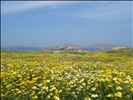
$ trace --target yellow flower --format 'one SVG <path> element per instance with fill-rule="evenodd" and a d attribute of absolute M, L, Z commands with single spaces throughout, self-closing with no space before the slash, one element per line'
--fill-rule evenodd
<path fill-rule="evenodd" d="M 21 81 L 23 79 L 21 78 L 18 80 Z"/>
<path fill-rule="evenodd" d="M 121 90 L 122 89 L 119 85 L 118 87 L 117 85 L 116 90 Z"/>
<path fill-rule="evenodd" d="M 79 86 L 80 89 L 84 88 L 82 87 L 84 86 Z"/>
<path fill-rule="evenodd" d="M 47 98 L 50 98 L 50 95 L 48 95 Z"/>
<path fill-rule="evenodd" d="M 118 92 L 113 95 L 116 97 L 122 98 L 120 97 L 122 97 L 122 93 L 120 92 Z"/>
<path fill-rule="evenodd" d="M 17 94 L 21 94 L 23 92 L 19 90 L 17 93 Z"/>
<path fill-rule="evenodd" d="M 54 78 L 55 77 L 51 76 L 51 80 L 54 80 Z"/>
<path fill-rule="evenodd" d="M 85 84 L 87 83 L 82 83 L 83 86 L 87 85 Z"/>
<path fill-rule="evenodd" d="M 57 95 L 59 91 L 58 90 L 57 88 L 55 91 L 55 92 Z"/>
<path fill-rule="evenodd" d="M 56 87 L 52 87 L 49 91 L 52 91 L 56 90 Z"/>
<path fill-rule="evenodd" d="M 34 81 L 38 80 L 38 78 L 33 78 L 33 82 Z"/>
<path fill-rule="evenodd" d="M 133 92 L 133 88 L 132 88 L 129 90 Z"/>
<path fill-rule="evenodd" d="M 71 89 L 69 88 L 65 88 L 69 91 Z"/>
<path fill-rule="evenodd" d="M 108 87 L 114 87 L 112 85 L 108 85 Z"/>
<path fill-rule="evenodd" d="M 47 83 L 50 83 L 50 80 L 46 80 Z"/>
<path fill-rule="evenodd" d="M 92 83 L 88 81 L 88 84 Z"/>
<path fill-rule="evenodd" d="M 63 92 L 61 91 L 63 90 L 59 90 L 59 93 Z"/>
<path fill-rule="evenodd" d="M 5 87 L 8 88 L 9 88 L 13 85 L 9 84 Z"/>
<path fill-rule="evenodd" d="M 113 97 L 113 94 L 108 94 L 107 97 Z"/>
<path fill-rule="evenodd" d="M 35 96 L 34 95 L 33 99 L 37 99 L 39 97 Z"/>
<path fill-rule="evenodd" d="M 94 87 L 90 89 L 93 91 L 95 91 L 97 89 Z"/>
<path fill-rule="evenodd" d="M 52 97 L 56 100 L 60 100 L 61 99 L 57 96 Z"/>
<path fill-rule="evenodd" d="M 115 82 L 115 83 L 120 84 L 120 82 L 116 81 Z"/>
<path fill-rule="evenodd" d="M 36 76 L 34 75 L 36 74 L 32 74 L 32 77 Z"/>
<path fill-rule="evenodd" d="M 97 88 L 99 86 L 97 82 L 95 85 Z"/>
<path fill-rule="evenodd" d="M 35 91 L 32 91 L 31 95 L 34 95 L 35 93 Z"/>

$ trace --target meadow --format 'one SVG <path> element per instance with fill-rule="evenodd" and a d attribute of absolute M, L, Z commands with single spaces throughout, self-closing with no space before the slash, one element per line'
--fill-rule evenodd
<path fill-rule="evenodd" d="M 40 52 L 6 52 L 2 51 L 1 54 L 1 99 L 4 100 L 133 100 L 133 50 L 120 50 L 116 51 L 105 51 L 80 53 L 76 52 L 64 52 L 60 53 Z"/>

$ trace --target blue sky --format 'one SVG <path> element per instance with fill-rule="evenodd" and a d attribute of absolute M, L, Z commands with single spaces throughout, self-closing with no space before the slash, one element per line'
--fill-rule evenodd
<path fill-rule="evenodd" d="M 60 45 L 68 44 L 87 45 L 99 43 L 110 44 L 116 44 L 123 45 L 132 46 L 133 40 L 132 41 L 133 36 L 132 29 L 133 28 L 132 23 L 132 2 L 130 1 L 75 1 L 2 1 L 1 4 L 1 44 L 4 46 L 29 46 L 42 47 Z"/>

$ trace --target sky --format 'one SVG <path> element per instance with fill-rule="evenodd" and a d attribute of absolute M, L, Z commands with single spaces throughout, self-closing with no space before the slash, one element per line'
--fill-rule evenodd
<path fill-rule="evenodd" d="M 132 30 L 133 26 L 132 16 L 133 2 L 131 1 L 1 1 L 1 45 L 4 46 L 27 46 L 42 47 L 62 45 L 68 44 L 83 45 L 88 45 L 100 43 L 107 44 L 115 44 L 119 45 L 132 46 L 133 48 L 133 34 Z"/>

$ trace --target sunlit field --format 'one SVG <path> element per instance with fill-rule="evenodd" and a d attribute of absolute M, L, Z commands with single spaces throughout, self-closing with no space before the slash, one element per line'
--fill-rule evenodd
<path fill-rule="evenodd" d="M 111 51 L 79 53 L 75 52 L 50 53 L 38 52 L 1 52 L 1 96 L 2 100 L 133 100 L 133 56 L 131 50 L 121 50 L 117 51 Z"/>

